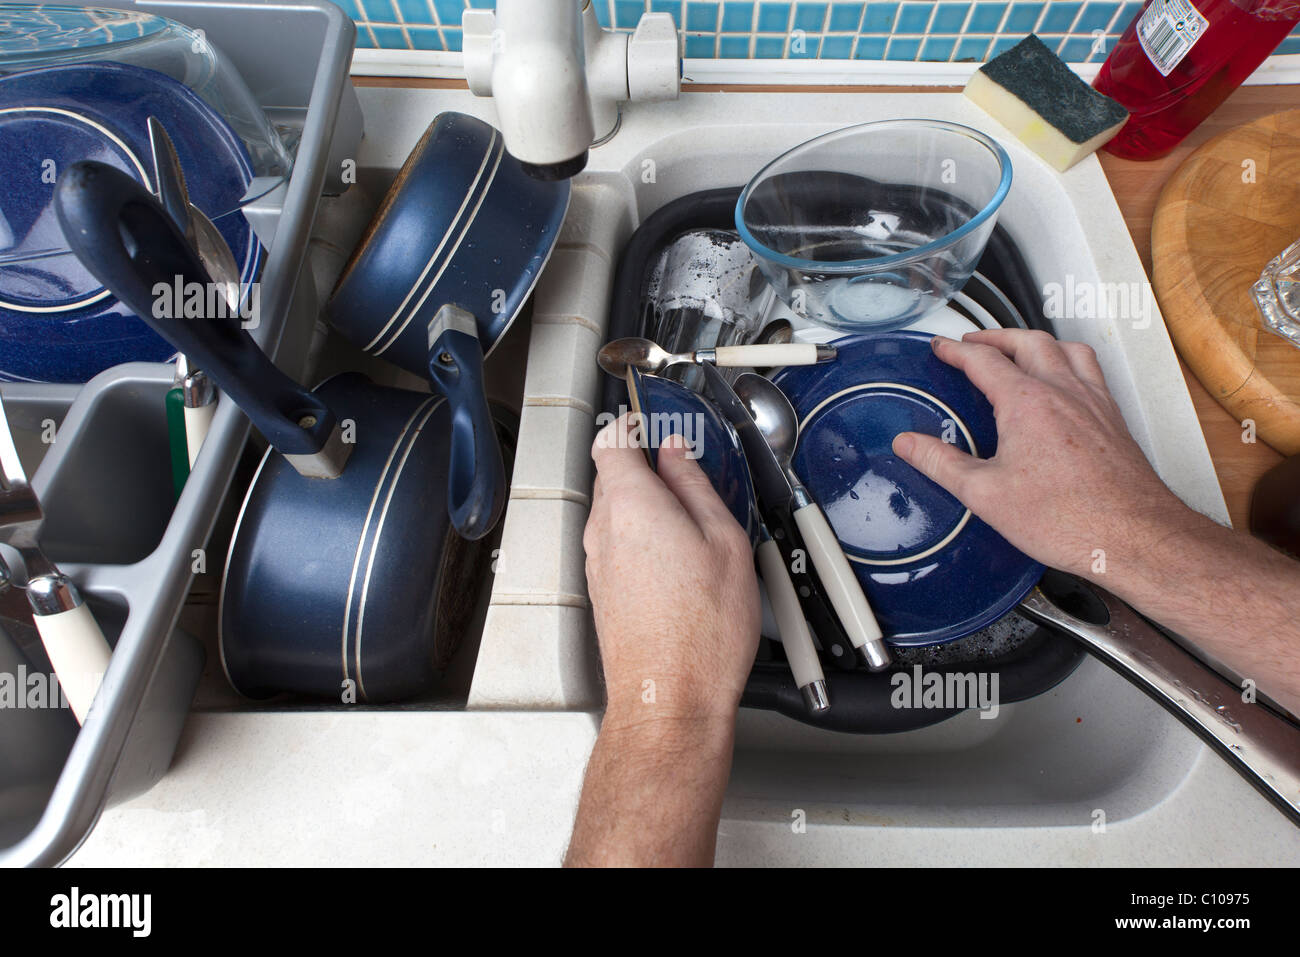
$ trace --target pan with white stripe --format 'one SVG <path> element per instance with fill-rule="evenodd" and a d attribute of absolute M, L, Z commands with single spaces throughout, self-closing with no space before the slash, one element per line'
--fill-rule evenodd
<path fill-rule="evenodd" d="M 271 364 L 236 317 L 165 317 L 153 312 L 153 290 L 159 282 L 209 283 L 200 259 L 156 198 L 127 174 L 100 163 L 78 163 L 66 172 L 56 188 L 56 209 L 73 251 L 94 277 L 207 372 L 222 390 L 221 402 L 235 401 L 271 443 L 244 501 L 223 576 L 220 630 L 223 665 L 235 689 L 255 697 L 293 690 L 357 701 L 391 701 L 423 691 L 436 678 L 435 638 L 454 639 L 456 629 L 440 627 L 436 598 L 448 560 L 443 551 L 455 540 L 445 504 L 457 461 L 450 453 L 456 409 L 442 396 L 378 386 L 359 374 L 338 375 L 309 393 Z M 488 419 L 494 449 L 497 441 L 494 420 Z"/>
<path fill-rule="evenodd" d="M 454 407 L 448 509 L 457 528 L 467 538 L 480 538 L 496 523 L 505 501 L 505 478 L 498 451 L 486 440 L 492 430 L 482 387 L 482 361 L 509 328 L 527 300 L 557 240 L 569 201 L 569 183 L 534 180 L 505 149 L 501 135 L 489 124 L 467 115 L 446 111 L 435 118 L 406 161 L 340 277 L 324 312 L 328 321 L 356 345 L 415 374 L 430 377 Z M 453 305 L 466 321 L 454 329 L 438 322 L 442 309 Z"/>

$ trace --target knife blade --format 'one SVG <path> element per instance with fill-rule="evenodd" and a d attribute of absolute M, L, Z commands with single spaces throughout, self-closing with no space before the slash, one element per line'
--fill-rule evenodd
<path fill-rule="evenodd" d="M 701 367 L 711 396 L 736 431 L 749 464 L 758 496 L 767 509 L 788 505 L 793 497 L 793 490 L 782 466 L 748 410 L 718 370 L 711 363 L 702 363 Z"/>

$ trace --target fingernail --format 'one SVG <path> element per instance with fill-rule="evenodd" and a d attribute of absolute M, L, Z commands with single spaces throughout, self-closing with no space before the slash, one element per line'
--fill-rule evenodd
<path fill-rule="evenodd" d="M 893 440 L 892 447 L 894 453 L 900 457 L 905 458 L 911 453 L 915 446 L 915 436 L 911 433 L 905 432 L 897 435 Z"/>
<path fill-rule="evenodd" d="M 931 344 L 932 350 L 937 350 L 941 342 L 944 343 L 954 341 L 948 337 L 940 335 L 934 335 L 931 340 Z"/>
<path fill-rule="evenodd" d="M 660 450 L 667 448 L 676 449 L 686 449 L 687 445 L 683 436 L 678 433 L 671 433 L 662 438 L 659 445 Z"/>

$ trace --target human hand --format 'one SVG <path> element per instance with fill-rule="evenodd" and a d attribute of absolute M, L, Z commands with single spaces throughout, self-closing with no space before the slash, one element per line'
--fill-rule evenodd
<path fill-rule="evenodd" d="M 1093 349 L 1081 343 L 1059 342 L 1045 332 L 1010 329 L 972 332 L 959 341 L 936 336 L 932 344 L 938 358 L 963 371 L 993 404 L 999 445 L 993 458 L 981 461 L 933 436 L 902 432 L 893 442 L 895 453 L 950 492 L 1019 549 L 1044 564 L 1095 580 L 1100 556 L 1131 556 L 1197 517 L 1159 479 L 1129 431 L 1108 389 Z"/>
<path fill-rule="evenodd" d="M 600 431 L 591 451 L 598 471 L 590 516 L 584 534 L 587 577 L 607 685 L 606 728 L 663 720 L 674 724 L 717 721 L 730 729 L 756 652 L 760 628 L 758 587 L 749 539 L 676 435 L 665 439 L 658 451 L 658 475 L 648 467 L 642 451 L 632 443 L 626 415 Z"/>

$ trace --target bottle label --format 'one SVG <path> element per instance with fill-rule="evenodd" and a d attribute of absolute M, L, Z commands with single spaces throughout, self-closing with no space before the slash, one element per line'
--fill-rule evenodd
<path fill-rule="evenodd" d="M 1153 0 L 1139 19 L 1137 34 L 1140 44 L 1152 63 L 1162 76 L 1168 76 L 1206 32 L 1208 21 L 1189 0 Z"/>

